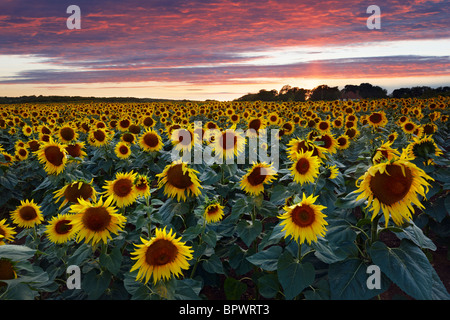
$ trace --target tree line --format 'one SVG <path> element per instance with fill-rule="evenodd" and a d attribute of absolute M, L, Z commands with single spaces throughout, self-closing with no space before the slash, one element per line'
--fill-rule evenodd
<path fill-rule="evenodd" d="M 262 89 L 257 93 L 249 93 L 235 100 L 240 101 L 304 101 L 308 100 L 317 101 L 321 100 L 330 101 L 341 99 L 369 99 L 392 98 L 429 98 L 439 96 L 450 96 L 450 87 L 447 86 L 443 87 L 433 88 L 426 86 L 418 86 L 410 88 L 403 88 L 395 89 L 392 93 L 388 95 L 387 90 L 369 83 L 362 83 L 359 85 L 347 85 L 341 90 L 337 87 L 331 87 L 327 85 L 320 85 L 311 90 L 295 87 L 288 85 L 283 86 L 279 92 L 275 89 L 269 90 Z"/>

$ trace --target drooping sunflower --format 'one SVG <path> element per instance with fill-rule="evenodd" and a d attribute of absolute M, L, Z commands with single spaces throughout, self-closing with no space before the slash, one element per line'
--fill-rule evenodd
<path fill-rule="evenodd" d="M 148 180 L 148 177 L 144 175 L 138 174 L 136 178 L 135 185 L 136 192 L 138 196 L 145 197 L 149 197 L 150 195 L 150 184 Z"/>
<path fill-rule="evenodd" d="M 117 209 L 112 205 L 113 199 L 110 195 L 104 202 L 102 197 L 97 200 L 99 201 L 92 202 L 80 199 L 79 203 L 75 204 L 70 207 L 70 212 L 74 214 L 73 219 L 71 223 L 76 234 L 76 241 L 79 242 L 84 239 L 85 243 L 91 243 L 93 246 L 102 240 L 106 244 L 108 239 L 112 239 L 111 233 L 116 234 L 123 229 L 127 218 L 122 215 L 117 213 Z"/>
<path fill-rule="evenodd" d="M 114 180 L 110 181 L 106 181 L 106 185 L 102 187 L 107 190 L 103 193 L 108 197 L 112 197 L 116 206 L 120 207 L 125 207 L 130 205 L 137 199 L 137 194 L 134 182 L 136 178 L 137 174 L 132 171 L 127 173 L 117 172 Z"/>
<path fill-rule="evenodd" d="M 214 139 L 213 144 L 214 152 L 219 155 L 220 158 L 225 157 L 225 159 L 231 159 L 243 152 L 245 147 L 245 139 L 240 131 L 232 129 L 228 129 L 223 131 Z"/>
<path fill-rule="evenodd" d="M 115 155 L 120 159 L 126 159 L 130 157 L 131 153 L 131 149 L 128 143 L 121 141 L 119 141 L 116 145 L 114 149 Z"/>
<path fill-rule="evenodd" d="M 158 188 L 164 187 L 164 194 L 165 194 L 173 198 L 177 197 L 177 201 L 180 201 L 180 199 L 186 200 L 186 195 L 198 196 L 201 192 L 200 188 L 202 188 L 199 180 L 197 176 L 199 172 L 193 169 L 188 167 L 187 163 L 177 160 L 166 166 L 162 173 L 156 175 L 158 178 Z"/>
<path fill-rule="evenodd" d="M 44 220 L 40 207 L 33 200 L 29 201 L 27 198 L 26 200 L 21 200 L 19 207 L 18 205 L 15 210 L 11 212 L 11 216 L 13 220 L 13 223 L 17 224 L 20 227 L 28 228 L 32 228 L 42 223 Z"/>
<path fill-rule="evenodd" d="M 74 228 L 71 223 L 73 219 L 74 215 L 72 214 L 59 214 L 53 217 L 49 222 L 49 223 L 46 227 L 45 233 L 50 241 L 57 244 L 65 243 L 73 239 L 76 233 Z"/>
<path fill-rule="evenodd" d="M 356 185 L 358 189 L 354 192 L 360 193 L 356 200 L 367 199 L 368 203 L 367 206 L 372 212 L 372 220 L 379 214 L 380 210 L 384 215 L 386 227 L 389 221 L 390 216 L 396 225 L 401 225 L 404 220 L 411 221 L 411 213 L 415 211 L 412 206 L 413 204 L 420 208 L 424 208 L 417 195 L 425 196 L 430 184 L 425 180 L 434 180 L 422 170 L 408 160 L 404 153 L 400 157 L 387 162 L 383 162 L 371 166 L 364 175 L 358 179 Z"/>
<path fill-rule="evenodd" d="M 312 151 L 305 151 L 307 152 L 300 151 L 297 157 L 294 161 L 290 169 L 296 183 L 304 184 L 305 183 L 313 183 L 316 178 L 318 177 L 319 173 L 319 169 L 321 165 L 321 162 L 317 156 L 314 156 Z"/>
<path fill-rule="evenodd" d="M 214 203 L 209 203 L 206 207 L 204 211 L 204 216 L 206 220 L 207 223 L 219 222 L 223 218 L 224 214 L 224 206 L 220 205 L 220 203 L 218 202 L 212 202 Z"/>
<path fill-rule="evenodd" d="M 409 143 L 405 150 L 410 158 L 414 159 L 418 157 L 424 159 L 427 164 L 433 164 L 432 157 L 438 157 L 443 154 L 442 150 L 438 147 L 432 136 L 425 135 L 423 138 L 414 137 L 412 142 Z"/>
<path fill-rule="evenodd" d="M 130 270 L 132 272 L 139 269 L 136 280 L 143 281 L 147 283 L 152 276 L 154 285 L 160 280 L 169 280 L 173 276 L 178 277 L 182 275 L 182 270 L 189 270 L 189 260 L 193 259 L 191 246 L 185 246 L 185 242 L 181 242 L 181 237 L 176 239 L 176 234 L 171 231 L 167 232 L 165 227 L 163 230 L 156 228 L 155 235 L 149 241 L 141 238 L 142 244 L 136 245 L 137 249 L 131 253 L 134 257 L 131 259 L 137 260 Z"/>
<path fill-rule="evenodd" d="M 89 182 L 82 179 L 79 179 L 67 184 L 60 189 L 54 192 L 55 202 L 59 202 L 61 198 L 65 198 L 59 208 L 60 210 L 65 204 L 69 203 L 78 203 L 78 199 L 88 200 L 89 199 L 96 201 L 97 192 L 92 185 L 93 179 Z"/>
<path fill-rule="evenodd" d="M 6 240 L 10 242 L 14 240 L 14 236 L 17 232 L 15 231 L 13 227 L 11 227 L 6 223 L 6 219 L 4 219 L 0 221 L 0 245 L 4 245 Z"/>
<path fill-rule="evenodd" d="M 10 260 L 5 258 L 0 258 L 0 280 L 10 280 L 15 279 L 17 278 L 17 274 L 14 263 Z M 0 288 L 8 285 L 4 281 L 0 281 Z"/>
<path fill-rule="evenodd" d="M 264 191 L 264 185 L 272 182 L 276 177 L 276 170 L 270 165 L 264 162 L 256 163 L 249 169 L 240 182 L 241 189 L 251 195 L 258 195 Z"/>
<path fill-rule="evenodd" d="M 293 160 L 297 159 L 300 153 L 312 152 L 312 156 L 316 156 L 321 159 L 325 157 L 327 150 L 324 148 L 315 144 L 314 142 L 304 139 L 298 138 L 294 138 L 289 141 L 287 151 L 289 159 Z"/>
<path fill-rule="evenodd" d="M 40 163 L 44 164 L 44 170 L 49 174 L 54 174 L 58 175 L 64 170 L 67 160 L 67 152 L 65 148 L 65 145 L 59 144 L 50 139 L 50 142 L 42 142 L 36 154 Z"/>
<path fill-rule="evenodd" d="M 164 145 L 160 136 L 158 133 L 150 128 L 147 128 L 140 137 L 138 141 L 139 144 L 142 149 L 143 150 L 147 152 L 155 152 L 160 151 L 163 147 Z"/>
<path fill-rule="evenodd" d="M 306 240 L 310 245 L 312 241 L 317 241 L 317 236 L 324 236 L 327 230 L 325 226 L 329 224 L 325 221 L 326 215 L 321 212 L 327 207 L 318 204 L 314 204 L 318 196 L 310 195 L 308 198 L 303 192 L 303 197 L 301 201 L 295 204 L 289 206 L 287 205 L 283 207 L 285 212 L 277 217 L 282 220 L 281 225 L 285 227 L 281 230 L 286 232 L 285 237 L 286 238 L 290 236 L 300 244 L 304 243 Z"/>
<path fill-rule="evenodd" d="M 372 158 L 372 162 L 375 163 L 379 163 L 385 161 L 389 161 L 399 156 L 400 156 L 400 152 L 398 150 L 391 147 L 393 142 L 388 141 L 384 143 L 378 148 L 377 148 Z"/>

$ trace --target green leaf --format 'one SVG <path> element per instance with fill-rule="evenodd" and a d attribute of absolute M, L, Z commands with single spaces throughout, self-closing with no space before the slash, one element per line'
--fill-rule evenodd
<path fill-rule="evenodd" d="M 239 300 L 244 292 L 246 291 L 247 287 L 247 285 L 233 278 L 229 277 L 225 279 L 224 284 L 224 289 L 227 300 Z"/>
<path fill-rule="evenodd" d="M 202 266 L 207 272 L 214 274 L 225 274 L 223 267 L 222 262 L 219 257 L 215 254 L 212 254 L 207 260 L 203 261 Z"/>
<path fill-rule="evenodd" d="M 0 246 L 0 258 L 6 258 L 15 261 L 21 261 L 29 259 L 33 257 L 36 251 L 36 250 L 30 248 L 22 245 L 14 245 L 6 244 Z"/>
<path fill-rule="evenodd" d="M 278 246 L 273 246 L 265 250 L 259 252 L 251 256 L 247 257 L 247 260 L 253 264 L 267 271 L 273 271 L 277 270 L 278 260 L 282 251 L 282 248 Z"/>
<path fill-rule="evenodd" d="M 288 252 L 284 252 L 280 257 L 278 263 L 278 270 L 277 272 L 280 283 L 284 291 L 285 296 L 288 301 L 294 298 L 299 294 L 307 287 L 312 284 L 315 278 L 315 270 L 312 264 L 308 262 L 304 263 L 299 262 Z"/>
<path fill-rule="evenodd" d="M 389 282 L 381 274 L 380 285 L 380 289 L 369 289 L 367 286 L 367 280 L 370 275 L 366 273 L 367 271 L 367 267 L 362 260 L 355 258 L 339 262 L 330 265 L 328 274 L 330 286 L 331 299 L 336 300 L 367 300 L 385 291 L 389 286 Z"/>
<path fill-rule="evenodd" d="M 200 300 L 200 299 L 199 295 L 202 288 L 202 281 L 187 278 L 187 279 L 178 280 L 177 282 L 175 294 L 174 298 L 178 300 Z"/>
<path fill-rule="evenodd" d="M 70 265 L 81 265 L 84 260 L 91 255 L 92 255 L 92 249 L 88 244 L 82 243 L 71 256 L 68 261 L 69 266 Z"/>
<path fill-rule="evenodd" d="M 435 244 L 426 236 L 425 235 L 422 230 L 413 223 L 411 225 L 403 229 L 401 233 L 395 233 L 397 237 L 401 240 L 403 239 L 407 239 L 413 242 L 418 246 L 424 249 L 429 249 L 435 251 L 437 248 Z"/>
<path fill-rule="evenodd" d="M 87 273 L 82 279 L 81 288 L 87 293 L 90 300 L 95 300 L 99 298 L 106 290 L 109 286 L 111 279 L 111 273 L 106 271 L 98 273 L 98 270 L 93 269 Z"/>
<path fill-rule="evenodd" d="M 384 273 L 407 294 L 416 299 L 425 300 L 432 299 L 432 288 L 433 280 L 432 275 L 433 269 L 427 258 L 420 248 L 408 240 L 402 240 L 399 248 L 389 248 L 382 242 L 377 241 L 369 248 L 368 252 L 375 264 L 379 266 L 382 272 Z"/>
<path fill-rule="evenodd" d="M 262 230 L 262 225 L 261 221 L 257 220 L 253 223 L 243 220 L 238 223 L 237 227 L 237 231 L 239 236 L 244 242 L 247 246 L 248 247 L 250 247 L 253 241 L 261 234 Z"/>
<path fill-rule="evenodd" d="M 232 207 L 231 215 L 230 215 L 229 219 L 233 219 L 235 220 L 239 219 L 240 215 L 241 215 L 250 211 L 249 204 L 245 198 L 241 198 L 236 201 Z"/>
<path fill-rule="evenodd" d="M 119 272 L 122 262 L 123 257 L 119 246 L 117 246 L 112 250 L 110 254 L 105 253 L 104 251 L 100 256 L 100 264 L 103 266 L 114 275 L 115 275 Z"/>
<path fill-rule="evenodd" d="M 259 293 L 265 298 L 269 299 L 274 298 L 277 294 L 280 288 L 279 282 L 276 273 L 271 273 L 273 274 L 266 274 L 258 278 L 257 282 L 258 290 L 259 288 Z"/>

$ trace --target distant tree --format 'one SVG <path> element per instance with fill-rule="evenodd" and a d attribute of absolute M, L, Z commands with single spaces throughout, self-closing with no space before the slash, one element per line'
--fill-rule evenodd
<path fill-rule="evenodd" d="M 339 99 L 341 95 L 341 93 L 338 87 L 330 87 L 326 85 L 321 85 L 313 89 L 309 99 L 313 101 L 323 100 L 326 101 L 331 101 Z"/>

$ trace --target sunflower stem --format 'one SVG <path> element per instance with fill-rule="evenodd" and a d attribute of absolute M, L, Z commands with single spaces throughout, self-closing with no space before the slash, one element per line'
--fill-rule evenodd
<path fill-rule="evenodd" d="M 370 244 L 372 244 L 378 240 L 378 224 L 381 217 L 381 214 L 379 214 L 373 218 L 371 226 L 371 237 Z"/>

